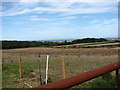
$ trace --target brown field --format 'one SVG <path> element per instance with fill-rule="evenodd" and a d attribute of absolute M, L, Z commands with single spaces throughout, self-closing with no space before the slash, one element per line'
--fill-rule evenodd
<path fill-rule="evenodd" d="M 64 47 L 77 46 L 85 47 L 92 46 L 101 46 L 114 45 L 118 45 L 120 43 L 112 43 L 102 42 L 99 42 L 95 43 L 87 43 L 75 44 L 67 45 L 55 46 L 53 47 Z"/>
<path fill-rule="evenodd" d="M 39 54 L 46 55 L 44 54 L 55 55 L 61 55 L 59 56 L 64 55 L 80 56 L 87 55 L 87 56 L 91 55 L 89 56 L 94 55 L 103 55 L 101 56 L 108 55 L 114 55 L 118 54 L 118 48 L 86 48 L 82 49 L 84 48 L 70 49 L 56 48 L 38 48 L 34 47 L 36 48 L 29 48 L 15 49 L 4 50 L 2 51 L 3 55 L 6 54 L 10 54 L 14 55 L 12 54 L 18 55 L 33 54 L 38 55 Z"/>
<path fill-rule="evenodd" d="M 2 54 L 3 65 L 7 66 L 12 65 L 17 65 L 18 67 L 18 56 L 21 56 L 22 60 L 22 64 L 24 75 L 23 79 L 20 79 L 19 76 L 19 72 L 12 72 L 14 71 L 9 72 L 12 74 L 6 74 L 7 72 L 3 72 L 4 81 L 3 82 L 3 87 L 11 88 L 18 87 L 18 88 L 23 87 L 27 87 L 27 86 L 23 84 L 23 80 L 27 82 L 34 87 L 39 86 L 38 81 L 39 83 L 38 76 L 39 78 L 38 65 L 38 55 L 41 55 L 41 62 L 42 76 L 44 80 L 45 78 L 45 71 L 46 55 L 50 55 L 49 66 L 49 75 L 51 82 L 52 82 L 63 79 L 62 73 L 61 60 L 61 56 L 64 56 L 65 58 L 65 64 L 67 77 L 69 77 L 80 74 L 80 73 L 88 71 L 104 65 L 118 61 L 118 48 L 80 48 L 74 49 L 52 48 L 23 48 L 21 49 L 15 49 L 3 50 L 2 52 L 3 56 Z M 13 68 L 11 69 L 16 69 L 16 71 L 18 71 L 18 68 Z M 10 69 L 12 68 L 8 68 L 8 71 L 12 70 Z M 13 79 L 9 79 L 12 77 L 13 77 Z M 34 73 L 34 75 L 30 74 L 33 73 Z M 4 67 L 3 70 L 4 71 Z"/>

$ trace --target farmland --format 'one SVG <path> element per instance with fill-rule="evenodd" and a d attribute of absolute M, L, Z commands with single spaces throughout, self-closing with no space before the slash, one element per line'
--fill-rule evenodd
<path fill-rule="evenodd" d="M 72 45 L 72 48 L 78 46 L 77 48 L 81 48 L 82 46 L 82 48 L 86 47 L 90 47 L 88 45 L 103 44 L 108 44 L 106 45 L 101 45 L 104 46 L 118 46 L 117 43 L 120 42 L 119 39 L 115 39 L 113 40 L 111 39 L 109 40 L 101 38 L 84 38 L 82 39 L 78 39 L 71 41 L 65 41 L 67 40 L 63 41 L 2 41 L 2 49 L 11 49 L 20 48 L 35 47 L 60 47 L 69 48 L 69 46 L 71 47 Z M 94 47 L 96 46 L 91 46 Z"/>
<path fill-rule="evenodd" d="M 1 65 L 0 69 L 2 73 L 1 78 L 3 90 L 15 88 L 19 89 L 24 88 L 22 89 L 31 88 L 35 88 L 39 86 L 44 89 L 45 87 L 50 89 L 55 88 L 67 89 L 78 88 L 82 90 L 85 88 L 92 90 L 94 88 L 98 89 L 99 88 L 112 88 L 117 89 L 115 88 L 120 88 L 119 72 L 120 64 L 119 60 L 120 38 L 119 29 L 120 3 L 116 0 L 51 0 L 1 0 L 0 12 L 1 20 L 1 49 L 0 47 L 1 55 Z"/>
<path fill-rule="evenodd" d="M 80 74 L 80 73 L 88 71 L 104 65 L 118 61 L 118 47 L 109 48 L 105 47 L 97 48 L 57 48 L 39 47 L 34 47 L 32 48 L 11 49 L 8 49 L 2 50 L 2 57 L 3 69 L 3 87 L 6 88 L 28 88 L 28 86 L 24 84 L 24 81 L 30 84 L 31 86 L 35 87 L 39 86 L 39 80 L 38 61 L 38 55 L 41 55 L 41 63 L 42 77 L 44 81 L 45 79 L 45 69 L 46 59 L 46 55 L 50 55 L 49 64 L 49 82 L 52 82 L 63 79 L 62 72 L 61 57 L 64 56 L 65 58 L 65 63 L 66 73 L 67 77 L 69 77 Z M 21 56 L 21 60 L 23 73 L 23 77 L 22 80 L 19 76 L 18 65 L 18 56 Z M 114 71 L 112 74 L 114 75 Z"/>
<path fill-rule="evenodd" d="M 114 46 L 118 46 L 118 43 L 115 42 L 113 43 L 104 42 L 100 43 L 102 42 L 98 42 L 96 43 L 89 43 L 75 44 L 67 45 L 55 46 L 53 47 L 60 48 L 72 48 L 70 47 L 79 48 L 88 48 L 99 47 L 103 47 Z"/>

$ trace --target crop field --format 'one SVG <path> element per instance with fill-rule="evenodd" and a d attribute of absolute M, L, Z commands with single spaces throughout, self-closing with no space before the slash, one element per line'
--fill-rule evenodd
<path fill-rule="evenodd" d="M 118 61 L 118 48 L 74 48 L 76 49 L 68 48 L 42 48 L 37 47 L 33 48 L 27 48 L 2 50 L 2 60 L 3 68 L 2 66 L 3 74 L 2 72 L 3 84 L 3 88 L 30 88 L 23 82 L 26 82 L 33 87 L 35 87 L 40 86 L 39 81 L 39 76 L 38 59 L 38 55 L 41 55 L 41 64 L 40 62 L 41 68 L 43 82 L 45 79 L 46 55 L 50 55 L 49 62 L 49 71 L 48 75 L 49 79 L 49 82 L 52 82 L 57 81 L 63 79 L 62 70 L 62 56 L 66 57 L 65 58 L 65 62 L 66 76 L 69 77 L 74 76 L 79 74 L 96 68 L 104 65 L 112 63 Z M 23 74 L 23 78 L 21 78 L 19 77 L 18 60 L 18 56 L 22 57 L 21 58 L 21 62 Z M 114 71 L 112 74 L 114 75 Z"/>
<path fill-rule="evenodd" d="M 82 47 L 80 48 L 89 47 L 101 47 L 105 46 L 103 47 L 112 46 L 118 46 L 118 43 L 116 42 L 111 42 L 113 43 L 109 42 L 97 42 L 95 43 L 87 43 L 75 44 L 67 45 L 55 46 L 53 47 L 60 48 L 64 48 L 75 47 L 79 48 Z"/>

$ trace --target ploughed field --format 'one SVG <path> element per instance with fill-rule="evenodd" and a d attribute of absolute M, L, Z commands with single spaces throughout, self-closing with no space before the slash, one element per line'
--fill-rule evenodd
<path fill-rule="evenodd" d="M 45 71 L 46 59 L 46 55 L 50 55 L 49 62 L 49 71 L 48 75 L 49 79 L 49 82 L 52 82 L 57 81 L 63 79 L 62 70 L 62 62 L 61 60 L 63 55 L 65 58 L 65 65 L 66 73 L 67 77 L 69 77 L 77 75 L 83 72 L 85 72 L 96 68 L 104 65 L 112 63 L 118 61 L 118 47 L 114 48 L 92 48 L 73 48 L 75 49 L 69 48 L 40 48 L 34 47 L 36 48 L 27 48 L 2 50 L 2 54 L 3 74 L 3 87 L 6 88 L 28 88 L 28 86 L 23 82 L 26 82 L 32 86 L 35 87 L 40 86 L 39 83 L 39 76 L 38 59 L 38 55 L 41 55 L 41 69 L 43 82 L 45 79 Z M 18 56 L 22 57 L 21 58 L 21 61 L 23 74 L 23 78 L 21 78 L 19 77 L 18 60 Z"/>

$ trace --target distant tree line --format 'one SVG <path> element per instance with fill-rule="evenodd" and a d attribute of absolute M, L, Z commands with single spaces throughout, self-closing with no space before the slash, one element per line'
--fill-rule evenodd
<path fill-rule="evenodd" d="M 108 41 L 106 39 L 102 38 L 96 39 L 98 38 L 85 38 L 81 39 L 78 39 L 71 42 L 76 43 L 88 43 L 95 42 L 99 42 Z"/>
<path fill-rule="evenodd" d="M 34 47 L 51 47 L 57 45 L 57 42 L 52 42 L 44 41 L 46 42 L 32 41 L 2 41 L 2 49 L 8 49 L 21 48 Z"/>
<path fill-rule="evenodd" d="M 85 39 L 80 39 L 74 40 L 70 42 L 65 41 L 60 43 L 60 42 L 45 41 L 44 42 L 40 41 L 2 41 L 2 49 L 9 49 L 20 48 L 35 47 L 51 47 L 61 45 L 67 45 L 81 43 L 87 43 L 96 42 L 100 42 L 107 41 L 107 40 L 102 38 L 98 39 L 94 38 L 83 38 Z"/>

